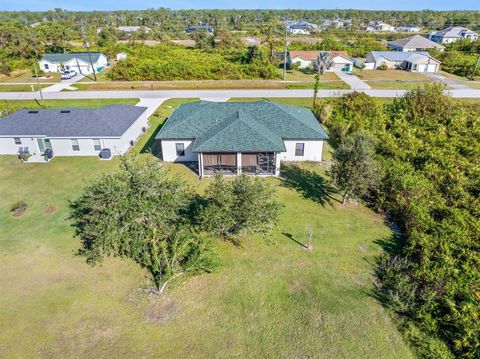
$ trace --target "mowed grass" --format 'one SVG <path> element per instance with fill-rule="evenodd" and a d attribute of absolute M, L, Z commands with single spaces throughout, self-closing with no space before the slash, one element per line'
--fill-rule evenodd
<path fill-rule="evenodd" d="M 5 75 L 0 75 L 0 83 L 28 83 L 37 84 L 37 79 L 35 78 L 30 70 L 14 70 L 9 76 Z M 60 77 L 60 73 L 49 73 L 43 78 L 39 78 L 38 82 L 43 83 L 55 83 L 61 81 Z"/>
<path fill-rule="evenodd" d="M 288 186 L 276 179 L 269 180 L 278 190 L 278 198 L 284 206 L 280 221 L 269 242 L 257 237 L 243 238 L 241 247 L 220 241 L 221 267 L 214 273 L 180 280 L 172 284 L 163 298 L 145 296 L 140 289 L 148 285 L 148 274 L 129 260 L 108 259 L 101 266 L 91 267 L 75 254 L 79 244 L 68 224 L 68 201 L 76 198 L 87 181 L 116 167 L 118 160 L 102 162 L 94 158 L 55 158 L 50 164 L 20 164 L 11 157 L 0 157 L 0 226 L 0 281 L 3 285 L 0 300 L 0 352 L 6 357 L 54 357 L 89 358 L 106 356 L 119 357 L 241 357 L 408 358 L 412 355 L 383 308 L 370 294 L 372 287 L 372 263 L 381 250 L 377 241 L 388 239 L 391 234 L 380 216 L 360 205 L 343 207 L 336 202 L 320 204 L 326 197 L 313 198 L 322 168 L 308 164 L 290 172 Z M 169 165 L 201 192 L 209 180 L 199 180 L 182 165 Z M 22 217 L 14 218 L 8 212 L 8 206 L 21 198 L 30 206 Z M 289 238 L 305 244 L 307 225 L 313 228 L 313 249 L 308 251 Z M 53 214 L 44 212 L 49 205 L 57 208 Z"/>
<path fill-rule="evenodd" d="M 0 83 L 0 92 L 32 92 L 32 88 L 30 84 L 4 84 Z M 43 88 L 51 86 L 52 85 L 41 84 L 40 86 L 43 90 Z M 34 91 L 38 91 L 38 88 L 37 84 L 33 84 Z"/>
<path fill-rule="evenodd" d="M 420 73 L 397 70 L 363 70 L 355 69 L 354 74 L 364 81 L 373 89 L 387 89 L 410 90 L 431 81 L 429 78 Z"/>
<path fill-rule="evenodd" d="M 39 100 L 39 104 L 34 100 L 7 100 L 1 101 L 7 103 L 15 108 L 60 108 L 66 107 L 81 108 L 95 108 L 102 107 L 114 104 L 123 104 L 134 105 L 138 103 L 140 99 L 131 98 L 127 99 L 95 99 L 73 100 Z"/>
<path fill-rule="evenodd" d="M 361 205 L 342 206 L 325 183 L 325 167 L 313 163 L 284 167 L 282 174 L 284 179 L 265 179 L 277 188 L 278 200 L 283 204 L 280 221 L 268 241 L 256 236 L 243 237 L 240 246 L 218 240 L 220 266 L 214 273 L 181 278 L 171 283 L 162 297 L 148 295 L 143 289 L 149 287 L 149 274 L 130 260 L 109 257 L 101 266 L 92 267 L 76 254 L 80 244 L 68 222 L 68 203 L 79 196 L 86 183 L 117 168 L 118 160 L 106 161 L 85 157 L 71 158 L 59 157 L 47 164 L 21 164 L 12 156 L 0 156 L 0 321 L 0 352 L 2 357 L 79 358 L 117 357 L 207 358 L 215 357 L 410 358 L 412 354 L 382 306 L 371 294 L 373 286 L 372 270 L 375 259 L 382 251 L 381 244 L 393 235 L 381 216 Z M 152 118 L 149 131 L 133 149 L 140 153 L 171 111 L 181 103 L 197 99 L 167 100 Z M 172 173 L 180 175 L 201 194 L 211 180 L 199 180 L 185 165 L 168 164 Z M 8 208 L 17 200 L 25 200 L 29 206 L 22 217 L 12 217 Z M 312 249 L 306 251 L 307 230 L 313 228 Z"/>

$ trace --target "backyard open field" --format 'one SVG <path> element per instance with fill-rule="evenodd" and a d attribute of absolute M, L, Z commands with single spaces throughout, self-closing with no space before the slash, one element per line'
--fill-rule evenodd
<path fill-rule="evenodd" d="M 100 161 L 95 158 L 56 158 L 47 164 L 21 164 L 12 156 L 2 156 L 0 160 L 0 280 L 2 291 L 0 298 L 0 352 L 4 357 L 77 358 L 119 357 L 209 358 L 214 357 L 409 358 L 413 356 L 382 306 L 372 295 L 373 281 L 371 274 L 375 259 L 389 243 L 392 233 L 382 217 L 362 205 L 342 206 L 327 184 L 324 165 L 284 166 L 281 179 L 266 179 L 277 188 L 277 195 L 283 206 L 280 220 L 269 242 L 255 236 L 243 238 L 240 246 L 218 241 L 221 264 L 215 273 L 180 279 L 168 287 L 164 296 L 148 295 L 143 289 L 149 285 L 149 274 L 131 261 L 112 257 L 98 267 L 90 267 L 77 253 L 80 244 L 68 222 L 68 202 L 79 196 L 85 183 L 116 168 L 118 160 Z M 153 126 L 133 150 L 144 153 L 152 144 L 151 138 L 165 118 L 182 100 L 168 100 L 152 119 Z M 198 180 L 195 174 L 183 165 L 168 165 L 172 172 L 181 176 L 200 193 L 210 180 Z M 8 207 L 17 200 L 25 200 L 29 207 L 21 217 L 12 217 Z M 307 226 L 313 227 L 313 250 L 305 250 Z"/>

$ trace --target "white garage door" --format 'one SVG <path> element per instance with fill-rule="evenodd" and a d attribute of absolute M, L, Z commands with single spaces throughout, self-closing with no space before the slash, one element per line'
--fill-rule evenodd
<path fill-rule="evenodd" d="M 427 72 L 437 72 L 437 65 L 435 64 L 429 64 L 427 68 Z"/>
<path fill-rule="evenodd" d="M 427 65 L 425 64 L 419 64 L 417 68 L 417 71 L 420 72 L 426 72 L 427 68 Z"/>

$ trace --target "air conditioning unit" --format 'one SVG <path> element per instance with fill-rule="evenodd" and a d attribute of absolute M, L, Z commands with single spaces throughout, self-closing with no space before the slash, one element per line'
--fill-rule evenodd
<path fill-rule="evenodd" d="M 105 148 L 100 151 L 99 156 L 102 159 L 107 159 L 111 158 L 111 150 L 109 148 Z"/>

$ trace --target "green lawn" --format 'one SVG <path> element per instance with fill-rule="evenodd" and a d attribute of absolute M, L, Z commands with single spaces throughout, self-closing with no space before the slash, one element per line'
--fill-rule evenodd
<path fill-rule="evenodd" d="M 37 84 L 37 79 L 33 77 L 30 70 L 17 70 L 12 72 L 11 76 L 6 76 L 4 75 L 0 76 L 0 83 L 32 83 Z M 45 76 L 49 77 L 44 79 L 39 79 L 39 83 L 55 83 L 61 81 L 60 77 L 60 73 L 49 73 Z"/>
<path fill-rule="evenodd" d="M 79 243 L 68 223 L 68 201 L 78 197 L 87 181 L 115 168 L 119 160 L 106 161 L 85 157 L 71 158 L 59 157 L 46 164 L 21 164 L 12 156 L 0 156 L 0 284 L 0 353 L 5 357 L 66 357 L 79 358 L 122 357 L 207 358 L 211 357 L 412 358 L 412 354 L 381 304 L 372 297 L 372 271 L 375 258 L 392 235 L 382 216 L 361 205 L 340 206 L 336 196 L 325 182 L 324 167 L 310 163 L 282 168 L 283 179 L 265 179 L 278 189 L 278 198 L 284 206 L 279 221 L 269 243 L 255 236 L 244 237 L 239 247 L 226 242 L 217 242 L 222 264 L 215 273 L 180 279 L 171 284 L 163 297 L 149 296 L 142 289 L 148 285 L 149 274 L 131 261 L 112 258 L 93 268 L 76 255 Z M 136 144 L 135 151 L 141 152 L 172 110 L 181 103 L 195 99 L 165 101 L 154 116 L 149 133 Z M 210 180 L 200 180 L 183 165 L 169 164 L 169 168 L 180 175 L 201 193 Z M 13 217 L 9 212 L 10 205 L 18 200 L 25 200 L 29 206 L 22 217 Z M 313 227 L 313 249 L 308 251 L 296 242 L 305 243 L 307 226 Z M 297 103 L 307 103 L 307 99 L 295 99 Z M 52 214 L 47 208 L 55 208 Z"/>
<path fill-rule="evenodd" d="M 134 105 L 138 103 L 140 99 L 129 98 L 131 99 L 96 99 L 74 100 L 46 100 L 40 101 L 41 107 L 39 106 L 35 100 L 9 100 L 1 101 L 12 105 L 13 107 L 18 108 L 61 108 L 65 107 L 84 108 L 90 108 L 101 107 L 113 104 L 125 104 Z"/>
<path fill-rule="evenodd" d="M 382 89 L 405 90 L 409 90 L 417 88 L 418 86 L 422 86 L 424 84 L 429 81 L 372 81 L 367 81 L 366 83 L 373 89 Z"/>
<path fill-rule="evenodd" d="M 4 84 L 0 83 L 0 92 L 32 92 L 32 88 L 31 85 L 27 84 L 22 85 L 18 84 Z M 51 86 L 52 85 L 42 84 L 41 83 L 40 87 L 43 88 Z M 35 83 L 34 87 L 34 91 L 38 91 L 38 87 Z"/>

